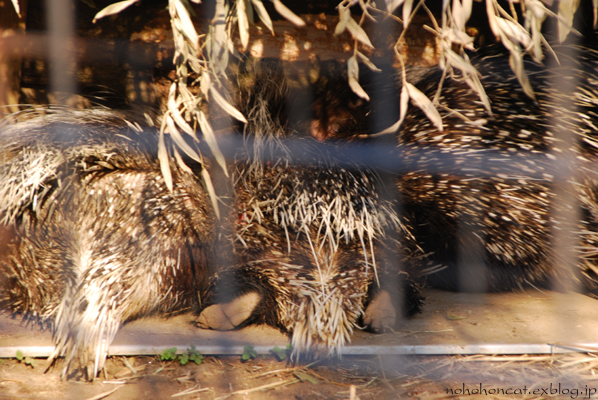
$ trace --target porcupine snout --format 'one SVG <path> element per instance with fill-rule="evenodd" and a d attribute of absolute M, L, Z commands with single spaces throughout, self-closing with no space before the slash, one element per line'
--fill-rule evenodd
<path fill-rule="evenodd" d="M 389 233 L 404 229 L 377 172 L 356 163 L 341 164 L 330 148 L 296 130 L 289 120 L 286 100 L 296 98 L 279 64 L 257 62 L 242 72 L 240 82 L 249 81 L 251 85 L 240 85 L 239 108 L 247 117 L 248 123 L 243 127 L 245 146 L 237 155 L 230 174 L 234 183 L 234 202 L 230 216 L 236 263 L 219 269 L 210 291 L 212 297 L 198 319 L 199 327 L 218 329 L 237 329 L 253 323 L 271 325 L 290 335 L 295 359 L 304 355 L 340 353 L 343 346 L 349 343 L 352 331 L 364 324 L 377 331 L 393 325 L 400 315 L 417 312 L 422 302 L 416 277 L 402 268 L 394 251 L 396 243 L 386 243 Z"/>
<path fill-rule="evenodd" d="M 257 259 L 229 273 L 221 274 L 221 282 L 215 285 L 221 291 L 220 298 L 229 300 L 207 307 L 198 318 L 198 325 L 203 328 L 223 330 L 239 328 L 252 323 L 264 323 L 279 327 L 283 331 L 291 333 L 291 343 L 293 350 L 293 358 L 316 357 L 341 353 L 341 349 L 350 342 L 350 337 L 365 311 L 368 289 L 375 279 L 374 270 L 363 258 L 363 249 L 350 246 L 334 247 L 325 245 L 319 248 L 312 241 L 313 251 L 305 238 L 306 234 L 301 234 L 297 241 L 291 242 L 291 252 L 286 254 L 267 250 Z M 384 314 L 384 320 L 372 310 L 367 322 L 380 327 L 394 324 L 395 309 L 390 305 L 391 312 Z M 230 299 L 231 293 L 238 293 L 237 297 Z"/>
<path fill-rule="evenodd" d="M 313 258 L 297 265 L 290 264 L 282 265 L 281 275 L 294 290 L 286 296 L 286 306 L 279 309 L 279 319 L 286 329 L 293 332 L 291 341 L 294 356 L 313 354 L 320 355 L 340 355 L 344 346 L 350 342 L 350 338 L 359 319 L 364 313 L 364 307 L 369 286 L 374 279 L 374 270 L 366 265 L 361 249 L 355 248 L 342 249 L 325 246 L 312 252 Z"/>

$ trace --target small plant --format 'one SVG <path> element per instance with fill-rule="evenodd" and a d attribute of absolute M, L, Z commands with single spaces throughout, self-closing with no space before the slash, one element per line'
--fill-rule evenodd
<path fill-rule="evenodd" d="M 241 356 L 243 362 L 247 361 L 251 359 L 255 359 L 257 357 L 257 353 L 254 349 L 254 346 L 249 345 L 245 345 L 243 355 L 242 353 L 242 358 Z"/>
<path fill-rule="evenodd" d="M 35 366 L 35 359 L 31 357 L 25 356 L 23 354 L 21 350 L 18 350 L 16 356 L 16 357 L 19 362 L 19 363 L 23 362 L 27 365 L 31 366 L 33 369 Z"/>
<path fill-rule="evenodd" d="M 187 352 L 183 353 L 177 357 L 177 348 L 175 347 L 164 350 L 160 355 L 160 359 L 163 361 L 167 361 L 178 360 L 181 365 L 186 365 L 190 361 L 192 361 L 199 365 L 203 362 L 203 355 L 198 351 L 193 344 L 191 347 L 187 348 Z"/>
<path fill-rule="evenodd" d="M 187 349 L 187 353 L 183 353 L 179 358 L 181 365 L 186 365 L 188 361 L 192 361 L 199 365 L 202 363 L 204 357 L 203 356 L 195 347 L 194 345 L 191 345 L 191 347 Z"/>
<path fill-rule="evenodd" d="M 269 350 L 275 357 L 278 361 L 282 361 L 289 356 L 292 351 L 292 347 L 290 343 L 288 344 L 287 344 L 285 348 L 280 348 L 277 346 Z"/>
<path fill-rule="evenodd" d="M 166 349 L 160 354 L 160 358 L 162 361 L 166 361 L 175 360 L 176 358 L 176 354 L 177 348 L 175 347 L 167 349 Z"/>

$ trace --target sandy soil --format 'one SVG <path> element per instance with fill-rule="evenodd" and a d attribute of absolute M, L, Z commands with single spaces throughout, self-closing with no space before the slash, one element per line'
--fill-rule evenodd
<path fill-rule="evenodd" d="M 409 389 L 400 387 L 404 382 L 393 377 L 386 379 L 380 374 L 379 359 L 345 359 L 341 362 L 328 362 L 324 365 L 308 367 L 287 365 L 286 361 L 279 361 L 273 356 L 258 355 L 256 359 L 243 362 L 240 357 L 206 357 L 200 366 L 192 362 L 182 367 L 178 361 L 161 362 L 158 357 L 127 357 L 128 368 L 122 356 L 108 359 L 106 373 L 92 383 L 86 382 L 79 377 L 66 381 L 61 380 L 58 366 L 45 374 L 46 361 L 36 358 L 34 368 L 14 360 L 2 360 L 0 366 L 0 398 L 29 399 L 96 399 L 103 398 L 114 400 L 139 398 L 168 399 L 179 397 L 183 399 L 222 399 L 226 398 L 251 399 L 309 399 L 350 398 L 352 389 L 360 399 L 374 399 L 404 397 L 410 394 Z"/>
<path fill-rule="evenodd" d="M 106 371 L 93 384 L 76 375 L 67 381 L 60 380 L 61 360 L 45 374 L 47 363 L 44 358 L 35 358 L 35 367 L 14 359 L 0 359 L 0 399 L 59 399 L 88 400 L 105 398 L 109 400 L 142 399 L 359 399 L 383 400 L 401 398 L 438 399 L 450 398 L 485 399 L 524 399 L 551 398 L 582 399 L 597 398 L 598 348 L 584 348 L 589 352 L 554 355 L 529 355 L 409 356 L 389 355 L 395 346 L 445 344 L 457 349 L 469 344 L 561 343 L 557 348 L 563 348 L 565 343 L 596 343 L 598 324 L 598 300 L 576 294 L 542 293 L 535 292 L 485 295 L 461 294 L 426 291 L 427 302 L 423 313 L 410 320 L 398 332 L 378 335 L 357 331 L 347 352 L 378 348 L 381 355 L 346 356 L 341 360 L 325 360 L 311 366 L 290 365 L 268 353 L 243 362 L 240 355 L 206 356 L 200 365 L 190 362 L 183 366 L 177 361 L 161 361 L 159 356 L 113 356 L 107 360 Z M 182 349 L 195 342 L 198 349 L 217 351 L 222 340 L 245 344 L 250 343 L 265 350 L 287 343 L 288 338 L 269 327 L 253 327 L 237 332 L 198 331 L 186 316 L 162 320 L 141 320 L 125 326 L 115 340 L 123 346 L 142 343 L 151 350 L 172 343 Z M 12 351 L 16 348 L 29 351 L 35 346 L 51 346 L 51 334 L 31 327 L 24 327 L 18 320 L 0 317 L 0 350 Z M 475 394 L 480 385 L 489 393 Z M 475 395 L 462 396 L 464 388 Z M 110 353 L 118 355 L 118 345 Z"/>

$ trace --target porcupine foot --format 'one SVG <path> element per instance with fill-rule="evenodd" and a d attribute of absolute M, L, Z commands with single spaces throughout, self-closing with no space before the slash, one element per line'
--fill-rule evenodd
<path fill-rule="evenodd" d="M 379 333 L 396 327 L 402 321 L 404 317 L 408 317 L 420 312 L 423 304 L 424 298 L 421 293 L 422 282 L 406 273 L 400 274 L 399 290 L 393 290 L 393 287 L 379 288 L 371 292 L 369 301 L 363 315 L 362 320 L 363 325 L 369 330 L 375 333 Z"/>
<path fill-rule="evenodd" d="M 230 302 L 212 305 L 204 309 L 196 320 L 197 326 L 204 329 L 210 329 L 223 331 L 235 329 L 237 327 L 250 317 L 254 310 L 261 300 L 261 296 L 256 292 L 249 292 L 232 300 Z"/>
<path fill-rule="evenodd" d="M 367 326 L 374 332 L 380 332 L 394 326 L 397 320 L 397 313 L 390 294 L 387 290 L 380 290 L 370 302 L 365 311 L 365 314 L 363 318 L 363 323 Z"/>

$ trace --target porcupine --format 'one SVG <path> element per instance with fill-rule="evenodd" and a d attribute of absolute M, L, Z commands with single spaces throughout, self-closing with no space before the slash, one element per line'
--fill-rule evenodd
<path fill-rule="evenodd" d="M 517 289 L 525 286 L 574 288 L 595 293 L 597 288 L 596 263 L 598 189 L 595 164 L 598 159 L 598 90 L 595 84 L 598 72 L 598 53 L 592 48 L 576 47 L 577 54 L 570 54 L 572 47 L 556 47 L 560 64 L 550 59 L 545 67 L 526 59 L 524 65 L 535 93 L 535 100 L 526 94 L 510 69 L 509 54 L 499 46 L 492 46 L 473 55 L 472 64 L 480 71 L 482 84 L 491 102 L 491 115 L 484 107 L 478 96 L 463 79 L 447 77 L 444 81 L 438 108 L 443 120 L 443 132 L 439 131 L 421 110 L 412 106 L 395 140 L 402 169 L 396 180 L 404 218 L 408 219 L 417 243 L 430 258 L 431 263 L 446 266 L 427 278 L 429 284 L 451 290 L 480 290 L 499 291 Z M 433 68 L 414 85 L 429 98 L 434 98 L 444 74 L 439 68 Z M 348 140 L 363 132 L 352 130 L 353 122 L 349 120 L 331 136 Z M 562 237 L 569 237 L 569 248 L 557 247 Z M 574 268 L 565 268 L 569 258 L 575 260 Z M 580 216 L 578 222 L 566 218 Z M 569 201 L 563 192 L 571 194 Z"/>
<path fill-rule="evenodd" d="M 166 187 L 157 159 L 158 135 L 154 128 L 142 128 L 135 120 L 115 111 L 99 110 L 70 111 L 63 109 L 47 109 L 43 115 L 14 124 L 5 123 L 0 130 L 0 149 L 2 160 L 0 167 L 0 217 L 3 227 L 14 232 L 6 253 L 0 254 L 0 294 L 3 307 L 51 325 L 56 348 L 50 359 L 65 355 L 64 376 L 69 374 L 69 368 L 76 359 L 92 380 L 103 367 L 108 349 L 117 331 L 124 322 L 146 315 L 172 313 L 198 306 L 208 287 L 212 267 L 215 219 L 207 193 L 198 174 L 201 166 L 188 162 L 195 174 L 182 169 L 174 162 L 170 163 L 173 182 L 173 192 Z"/>
<path fill-rule="evenodd" d="M 590 48 L 563 47 L 557 49 L 560 65 L 554 61 L 543 67 L 527 60 L 525 65 L 536 99 L 529 98 L 510 71 L 508 56 L 498 46 L 480 52 L 473 62 L 482 75 L 482 84 L 492 102 L 492 116 L 488 115 L 464 82 L 449 79 L 442 93 L 440 104 L 465 116 L 468 122 L 452 111 L 441 111 L 445 128 L 442 133 L 432 128 L 417 109 L 397 137 L 406 162 L 413 162 L 417 171 L 400 176 L 397 186 L 414 216 L 414 226 L 423 227 L 422 232 L 414 232 L 425 251 L 435 247 L 434 257 L 450 267 L 433 277 L 434 283 L 451 289 L 507 290 L 528 285 L 596 290 L 596 196 L 598 188 L 593 165 L 597 160 L 596 127 L 598 106 L 595 79 L 598 68 L 598 53 Z M 440 78 L 439 71 L 434 71 L 417 84 L 424 94 L 432 96 L 436 89 L 432 81 Z M 479 259 L 479 270 L 456 269 L 459 260 Z M 457 169 L 442 173 L 442 155 L 449 155 Z M 478 287 L 467 284 L 473 280 L 485 283 Z M 567 248 L 559 247 L 561 240 L 570 241 Z"/>
<path fill-rule="evenodd" d="M 238 156 L 232 173 L 236 196 L 231 218 L 235 226 L 235 250 L 240 259 L 240 263 L 220 272 L 214 293 L 220 293 L 219 301 L 226 303 L 240 294 L 258 293 L 260 299 L 251 316 L 236 327 L 254 323 L 267 323 L 291 334 L 294 360 L 304 355 L 341 354 L 343 346 L 350 341 L 351 333 L 361 323 L 377 330 L 393 324 L 400 316 L 417 312 L 421 304 L 418 277 L 409 274 L 418 257 L 404 258 L 401 267 L 386 253 L 388 245 L 384 240 L 389 230 L 408 231 L 401 226 L 391 203 L 383 199 L 382 188 L 376 174 L 369 169 L 343 167 L 313 140 L 290 130 L 286 103 L 293 98 L 280 65 L 275 62 L 262 61 L 254 64 L 246 63 L 239 79 L 250 79 L 240 85 L 240 103 L 249 121 L 244 128 L 247 144 L 246 152 Z M 219 312 L 210 306 L 198 318 L 201 327 L 221 328 L 210 318 Z M 393 306 L 380 306 L 389 302 L 392 297 Z M 293 138 L 292 147 L 285 141 Z M 398 240 L 410 240 L 406 235 Z"/>

